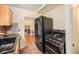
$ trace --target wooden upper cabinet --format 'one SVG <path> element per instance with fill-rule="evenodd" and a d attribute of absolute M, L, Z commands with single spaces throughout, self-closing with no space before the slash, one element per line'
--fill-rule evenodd
<path fill-rule="evenodd" d="M 0 26 L 10 26 L 12 23 L 12 11 L 9 6 L 5 5 L 0 5 Z"/>

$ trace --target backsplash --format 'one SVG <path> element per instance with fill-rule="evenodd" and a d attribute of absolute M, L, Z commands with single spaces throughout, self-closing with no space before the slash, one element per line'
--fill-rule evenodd
<path fill-rule="evenodd" d="M 5 27 L 1 26 L 0 29 L 0 33 L 11 34 L 16 34 L 18 30 L 18 23 L 13 23 L 13 25 L 9 26 L 3 26 Z"/>
<path fill-rule="evenodd" d="M 13 23 L 13 24 L 9 30 L 8 29 L 7 33 L 11 33 L 16 34 L 18 31 L 18 23 Z"/>

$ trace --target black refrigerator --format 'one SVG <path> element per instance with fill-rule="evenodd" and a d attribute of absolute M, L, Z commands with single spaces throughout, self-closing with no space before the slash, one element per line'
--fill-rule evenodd
<path fill-rule="evenodd" d="M 56 54 L 61 54 L 61 50 L 63 54 L 64 52 L 64 48 L 65 50 L 64 46 L 65 48 L 64 43 L 65 39 L 64 41 L 65 37 L 65 33 L 64 30 L 59 30 L 53 29 L 53 19 L 48 17 L 42 16 L 41 16 L 35 19 L 35 32 L 36 44 L 37 48 L 43 53 L 46 54 L 50 54 L 48 53 L 52 54 L 56 53 L 54 54 L 58 53 Z"/>

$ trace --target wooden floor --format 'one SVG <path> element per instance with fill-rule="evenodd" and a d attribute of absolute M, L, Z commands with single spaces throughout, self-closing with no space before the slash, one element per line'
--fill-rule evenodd
<path fill-rule="evenodd" d="M 29 45 L 35 45 L 35 36 L 31 36 L 27 38 L 26 39 L 26 44 Z"/>
<path fill-rule="evenodd" d="M 37 47 L 36 48 L 35 41 L 35 36 L 31 36 L 27 38 L 26 38 L 25 42 L 26 44 L 26 48 L 24 48 L 25 54 L 41 54 L 41 53 Z"/>

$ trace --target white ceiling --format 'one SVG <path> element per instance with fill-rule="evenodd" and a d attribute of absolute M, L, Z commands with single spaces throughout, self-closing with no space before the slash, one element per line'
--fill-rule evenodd
<path fill-rule="evenodd" d="M 46 4 L 45 6 L 38 11 L 38 13 L 45 13 L 61 5 L 64 5 L 62 4 Z"/>
<path fill-rule="evenodd" d="M 10 6 L 12 6 L 20 8 L 29 10 L 33 11 L 37 11 L 43 4 L 10 4 Z"/>

